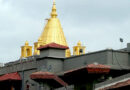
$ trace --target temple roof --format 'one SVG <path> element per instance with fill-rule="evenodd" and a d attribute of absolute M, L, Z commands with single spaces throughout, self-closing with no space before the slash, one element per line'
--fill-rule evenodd
<path fill-rule="evenodd" d="M 11 73 L 0 76 L 0 83 L 1 81 L 14 80 L 21 80 L 21 79 L 20 75 L 16 72 L 15 73 Z"/>
<path fill-rule="evenodd" d="M 108 89 L 112 90 L 116 89 L 117 90 L 123 90 L 118 88 L 129 86 L 130 86 L 130 73 L 127 74 L 123 75 L 122 75 L 115 78 L 110 79 L 112 80 L 107 80 L 103 82 L 99 83 L 98 82 L 95 86 L 96 89 L 94 90 L 110 90 Z"/>
<path fill-rule="evenodd" d="M 38 79 L 43 80 L 51 80 L 56 81 L 54 83 L 58 82 L 59 84 L 63 86 L 65 86 L 69 85 L 56 75 L 50 72 L 44 72 L 40 71 L 38 72 L 32 73 L 30 76 L 31 79 L 36 80 L 40 80 Z"/>
<path fill-rule="evenodd" d="M 69 70 L 64 72 L 64 74 L 72 73 L 77 71 L 78 72 L 79 72 L 84 69 L 89 73 L 109 73 L 110 71 L 110 66 L 109 65 L 95 64 L 88 64 L 88 65 L 75 69 Z"/>
<path fill-rule="evenodd" d="M 50 43 L 50 44 L 45 45 L 38 48 L 38 50 L 49 48 L 53 48 L 62 49 L 70 49 L 66 46 L 65 46 L 58 44 L 54 43 Z"/>

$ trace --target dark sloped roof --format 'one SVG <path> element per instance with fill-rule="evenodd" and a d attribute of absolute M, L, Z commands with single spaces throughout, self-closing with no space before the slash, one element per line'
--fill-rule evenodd
<path fill-rule="evenodd" d="M 115 83 L 114 85 L 113 85 L 106 87 L 102 89 L 99 90 L 106 90 L 111 89 L 118 88 L 130 85 L 130 79 L 122 82 Z"/>
<path fill-rule="evenodd" d="M 48 72 L 42 72 L 41 71 L 33 73 L 30 75 L 31 79 L 36 80 L 37 79 L 46 80 L 50 80 L 50 79 L 54 80 L 63 86 L 65 86 L 69 85 L 56 75 L 52 73 Z"/>
<path fill-rule="evenodd" d="M 130 73 L 120 76 L 117 77 L 110 80 L 105 81 L 97 84 L 94 86 L 99 90 L 105 90 L 118 88 L 128 86 L 130 85 Z"/>

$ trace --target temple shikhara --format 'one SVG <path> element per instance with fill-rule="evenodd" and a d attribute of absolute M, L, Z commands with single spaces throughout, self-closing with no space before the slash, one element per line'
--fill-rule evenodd
<path fill-rule="evenodd" d="M 85 49 L 86 47 L 82 45 L 82 44 L 79 40 L 77 43 L 73 48 L 73 52 L 71 52 L 64 34 L 56 9 L 56 3 L 57 2 L 53 1 L 52 12 L 51 10 L 50 18 L 48 19 L 43 31 L 40 36 L 36 42 L 34 42 L 34 46 L 30 46 L 28 41 L 25 42 L 25 45 L 21 46 L 21 54 L 20 59 L 12 62 L 5 63 L 4 66 L 0 66 L 0 90 L 129 90 L 130 88 L 130 43 L 127 44 L 127 47 L 119 50 L 107 49 L 104 50 L 87 53 L 85 53 Z"/>
<path fill-rule="evenodd" d="M 56 9 L 56 5 L 54 0 L 51 14 L 51 17 L 49 18 L 47 23 L 46 26 L 45 26 L 43 31 L 37 42 L 34 43 L 34 51 L 33 55 L 40 55 L 40 51 L 36 49 L 39 48 L 41 46 L 46 45 L 51 43 L 55 43 L 61 45 L 68 46 L 66 39 L 64 35 L 64 33 L 60 22 L 58 18 L 57 17 L 58 13 L 57 15 Z M 25 43 L 25 46 L 22 46 L 21 50 L 22 52 L 21 57 L 27 57 L 32 56 L 32 46 L 29 46 L 27 40 Z M 65 55 L 66 57 L 70 57 L 71 55 L 70 51 L 71 50 L 67 49 Z"/>

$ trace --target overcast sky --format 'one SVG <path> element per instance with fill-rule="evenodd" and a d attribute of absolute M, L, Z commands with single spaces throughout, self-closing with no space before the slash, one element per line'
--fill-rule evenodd
<path fill-rule="evenodd" d="M 56 5 L 58 14 L 58 18 L 60 19 L 66 38 L 68 43 L 71 49 L 79 40 L 80 40 L 85 47 L 86 45 L 86 52 L 90 52 L 104 49 L 109 48 L 117 49 L 121 48 L 121 44 L 120 45 L 119 39 L 120 37 L 124 39 L 124 43 L 122 47 L 126 47 L 126 45 L 130 40 L 130 0 L 56 0 Z M 43 28 L 45 25 L 45 19 L 50 17 L 50 14 L 52 6 L 52 0 L 0 0 L 0 62 L 3 63 L 13 61 L 19 59 L 21 52 L 21 46 L 24 45 L 25 41 L 28 40 L 31 46 L 35 42 L 36 42 L 38 38 L 43 30 Z M 72 48 L 71 51 L 72 53 Z"/>

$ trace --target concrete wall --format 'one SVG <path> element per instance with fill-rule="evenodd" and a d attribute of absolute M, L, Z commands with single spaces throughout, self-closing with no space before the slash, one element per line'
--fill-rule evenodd
<path fill-rule="evenodd" d="M 112 68 L 121 69 L 121 68 L 126 69 L 130 68 L 130 57 L 129 59 L 130 55 L 126 52 L 111 50 L 105 50 L 101 51 L 92 53 L 90 53 L 84 55 L 76 56 L 65 59 L 64 64 L 64 69 L 65 71 L 68 70 L 79 68 L 88 64 L 92 64 L 92 63 L 96 62 L 100 64 L 103 64 L 110 65 Z"/>
<path fill-rule="evenodd" d="M 64 68 L 65 72 L 67 70 L 78 68 L 84 66 L 88 64 L 92 64 L 92 63 L 96 62 L 100 64 L 106 64 L 107 62 L 107 52 L 105 51 L 100 51 L 102 52 L 94 53 L 89 53 L 84 55 L 72 57 L 65 60 L 64 63 Z"/>
<path fill-rule="evenodd" d="M 122 52 L 110 50 L 111 51 L 107 51 L 108 55 L 106 56 L 108 56 L 107 60 L 107 64 L 112 65 L 118 65 L 121 66 L 119 65 L 124 66 L 129 66 L 129 59 L 128 58 L 129 56 L 127 52 Z"/>
<path fill-rule="evenodd" d="M 129 65 L 130 67 L 130 53 L 128 53 L 128 57 Z"/>
<path fill-rule="evenodd" d="M 38 71 L 47 71 L 47 61 L 44 57 L 44 59 L 37 60 L 37 67 Z"/>
<path fill-rule="evenodd" d="M 36 68 L 36 64 L 35 60 L 30 60 L 28 61 L 20 61 L 17 63 L 13 63 L 9 65 L 5 66 L 1 68 L 0 69 L 0 75 L 8 73 L 17 72 L 25 70 L 36 69 L 37 67 Z"/>
<path fill-rule="evenodd" d="M 29 85 L 29 89 L 32 90 L 38 90 L 38 83 L 33 80 L 31 80 L 30 75 L 35 72 L 37 71 L 35 70 L 28 70 L 26 71 L 25 71 L 21 72 L 23 71 L 19 72 L 21 77 L 21 78 L 25 78 L 21 80 L 23 80 L 24 84 L 24 90 L 26 90 L 26 86 Z M 23 77 L 23 76 L 24 76 L 25 77 Z"/>
<path fill-rule="evenodd" d="M 63 60 L 56 58 L 43 58 L 45 59 L 38 60 L 37 64 L 38 66 L 38 70 L 40 71 L 44 71 L 55 72 L 59 72 L 63 71 Z"/>
<path fill-rule="evenodd" d="M 50 48 L 51 49 L 47 49 L 41 50 L 40 55 L 40 57 L 51 57 L 64 58 L 65 56 L 65 50 L 60 49 L 56 49 Z"/>
<path fill-rule="evenodd" d="M 129 51 L 130 53 L 130 43 L 127 43 L 127 51 Z"/>
<path fill-rule="evenodd" d="M 46 60 L 48 61 L 47 66 L 50 72 L 62 72 L 63 70 L 63 60 L 57 59 L 48 59 L 50 60 Z"/>
<path fill-rule="evenodd" d="M 46 50 L 41 50 L 40 53 L 40 57 L 45 57 L 49 56 L 49 52 L 48 49 L 44 49 Z"/>
<path fill-rule="evenodd" d="M 49 56 L 51 57 L 64 58 L 65 58 L 65 50 L 59 49 L 50 49 L 49 52 Z"/>
<path fill-rule="evenodd" d="M 84 55 L 77 56 L 73 56 L 69 58 L 63 58 L 64 53 L 65 54 L 64 50 L 59 50 L 51 49 L 42 53 L 39 59 L 37 58 L 34 59 L 28 58 L 26 60 L 13 62 L 5 65 L 5 66 L 0 68 L 0 75 L 1 75 L 14 72 L 19 72 L 22 78 L 23 74 L 24 76 L 24 87 L 26 87 L 26 81 L 29 81 L 31 86 L 30 85 L 31 90 L 38 90 L 38 86 L 39 87 L 37 83 L 30 79 L 30 74 L 37 71 L 44 71 L 55 72 L 57 73 L 65 71 L 82 67 L 87 65 L 88 64 L 94 64 L 92 63 L 96 62 L 100 64 L 114 65 L 119 66 L 130 66 L 130 55 L 126 52 L 122 52 L 110 50 L 105 50 L 97 52 L 92 53 L 88 53 Z M 32 85 L 33 84 L 35 85 Z"/>

